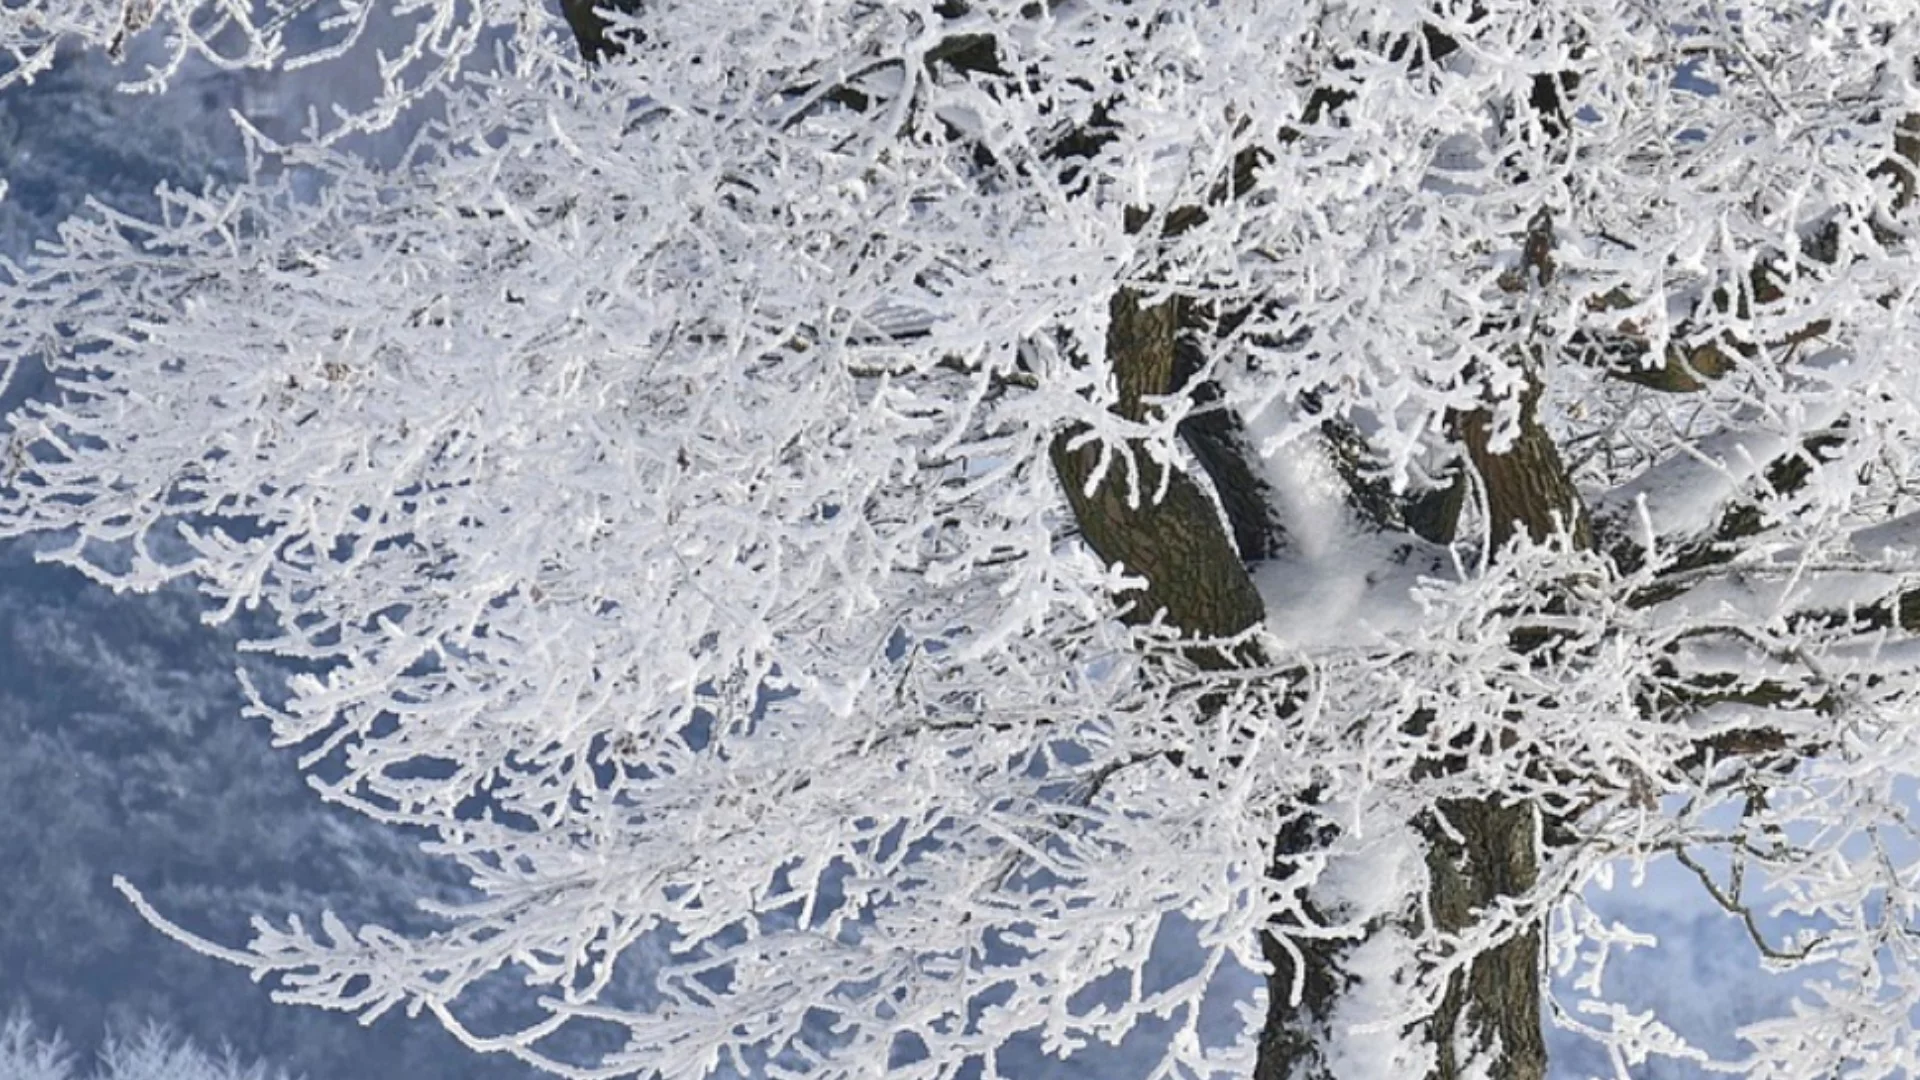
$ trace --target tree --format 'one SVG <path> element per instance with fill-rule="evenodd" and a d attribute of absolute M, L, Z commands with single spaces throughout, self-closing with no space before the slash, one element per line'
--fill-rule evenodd
<path fill-rule="evenodd" d="M 261 921 L 245 950 L 191 936 L 125 886 L 150 921 L 276 982 L 280 999 L 362 1012 L 425 1011 L 468 1044 L 570 1075 L 996 1075 L 1020 1038 L 1054 1053 L 1152 1028 L 1151 1076 L 1543 1076 L 1542 982 L 1549 963 L 1591 994 L 1625 933 L 1585 911 L 1579 886 L 1622 860 L 1678 857 L 1775 965 L 1810 977 L 1797 1013 L 1746 1029 L 1748 1076 L 1897 1075 L 1920 1059 L 1910 825 L 1916 562 L 1915 27 L 1906 4 L 1485 1 L 1377 4 L 823 0 L 564 5 L 570 39 L 537 3 L 423 3 L 380 102 L 260 155 L 249 184 L 170 197 L 161 222 L 96 212 L 0 286 L 0 350 L 41 356 L 64 389 L 13 417 L 0 533 L 63 536 L 53 555 L 121 589 L 191 577 L 220 617 L 262 606 L 280 628 L 256 647 L 314 666 L 287 700 L 252 699 L 331 801 L 431 833 L 475 889 L 435 935 Z M 108 45 L 158 19 L 179 46 L 243 66 L 282 63 L 271 21 L 179 1 L 69 6 L 0 28 L 21 76 L 63 31 Z M 1551 1013 L 1606 1045 L 1621 1073 L 1651 1057 L 1703 1058 L 1654 1018 L 1593 999 Z M 338 142 L 428 98 L 444 115 L 396 169 L 375 169 Z M 1236 964 L 1265 972 L 1265 992 L 1225 1045 L 1201 1028 L 1202 1005 Z M 525 1022 L 482 1030 L 461 1004 L 505 972 L 525 982 Z M 484 71 L 468 62 L 499 27 L 517 31 Z M 1156 963 L 1155 943 L 1186 934 L 1186 962 Z M 346 3 L 333 24 L 350 39 L 370 9 Z"/>
<path fill-rule="evenodd" d="M 87 1074 L 99 1080 L 284 1080 L 286 1074 L 259 1064 L 243 1065 L 230 1050 L 217 1057 L 206 1054 L 190 1042 L 175 1039 L 163 1026 L 151 1023 L 129 1038 L 111 1038 L 101 1052 L 99 1068 Z M 0 1071 L 19 1080 L 70 1080 L 74 1075 L 72 1059 L 57 1033 L 50 1038 L 39 1035 L 27 1014 L 18 1011 L 0 1023 Z"/>
<path fill-rule="evenodd" d="M 138 882 L 151 903 L 203 927 L 242 927 L 253 912 L 338 910 L 342 917 L 420 933 L 437 925 L 412 907 L 420 895 L 458 896 L 459 883 L 419 851 L 417 838 L 347 816 L 314 800 L 289 760 L 268 748 L 255 727 L 232 722 L 242 702 L 233 681 L 233 635 L 198 627 L 199 603 L 184 586 L 146 597 L 110 596 L 58 569 L 33 567 L 22 544 L 0 549 L 0 785 L 0 816 L 14 825 L 0 836 L 0 864 L 12 868 L 0 898 L 0 1008 L 26 1007 L 42 1030 L 58 1030 L 79 1061 L 90 1061 L 114 1030 L 137 1031 L 143 1020 L 158 1020 L 181 1039 L 272 1059 L 297 1077 L 405 1074 L 413 1080 L 524 1080 L 526 1069 L 506 1060 L 468 1060 L 444 1033 L 398 1019 L 363 1032 L 344 1016 L 276 1007 L 235 971 L 152 935 L 111 886 L 113 873 Z M 0 1052 L 0 1078 L 22 1080 L 22 1069 Z M 253 664 L 256 678 L 278 678 L 271 665 Z"/>

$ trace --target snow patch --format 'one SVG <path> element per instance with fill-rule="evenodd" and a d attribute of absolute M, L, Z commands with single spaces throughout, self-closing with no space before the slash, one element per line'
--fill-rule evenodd
<path fill-rule="evenodd" d="M 1424 613 L 1412 593 L 1416 586 L 1437 576 L 1453 576 L 1452 560 L 1446 549 L 1405 534 L 1383 532 L 1361 518 L 1348 501 L 1348 488 L 1323 441 L 1284 429 L 1285 421 L 1268 413 L 1249 422 L 1249 438 L 1258 451 L 1253 465 L 1270 490 L 1288 538 L 1283 554 L 1254 568 L 1254 580 L 1268 611 L 1267 630 L 1285 646 L 1306 651 L 1373 645 L 1392 635 L 1417 628 Z"/>
<path fill-rule="evenodd" d="M 1353 981 L 1345 995 L 1340 998 L 1330 1020 L 1326 1058 L 1331 1074 L 1346 1080 L 1395 1080 L 1428 1075 L 1435 1066 L 1434 1048 L 1417 1029 L 1406 1031 L 1410 1005 L 1408 990 L 1401 981 L 1401 973 L 1413 969 L 1413 945 L 1398 927 L 1384 927 L 1354 947 L 1345 966 Z"/>

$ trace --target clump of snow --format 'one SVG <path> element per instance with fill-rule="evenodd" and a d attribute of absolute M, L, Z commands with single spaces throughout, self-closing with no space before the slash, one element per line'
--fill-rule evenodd
<path fill-rule="evenodd" d="M 1317 440 L 1300 440 L 1276 446 L 1252 423 L 1251 432 L 1261 450 L 1257 464 L 1271 490 L 1288 538 L 1284 554 L 1257 567 L 1253 576 L 1268 610 L 1267 630 L 1285 646 L 1304 651 L 1371 645 L 1417 627 L 1424 614 L 1412 592 L 1424 580 L 1449 571 L 1451 561 L 1444 549 L 1404 534 L 1388 534 L 1363 521 L 1347 501 L 1347 485 L 1336 469 L 1325 446 Z"/>
<path fill-rule="evenodd" d="M 1802 361 L 1797 370 L 1803 381 L 1822 390 L 1821 396 L 1808 396 L 1789 423 L 1768 422 L 1754 409 L 1736 410 L 1732 417 L 1742 425 L 1700 437 L 1638 476 L 1593 498 L 1593 509 L 1598 516 L 1630 521 L 1642 517 L 1656 535 L 1673 538 L 1697 535 L 1712 527 L 1727 499 L 1760 476 L 1769 463 L 1776 461 L 1807 436 L 1827 429 L 1843 420 L 1848 398 L 1842 391 L 1857 375 L 1843 352 L 1828 349 Z"/>
<path fill-rule="evenodd" d="M 1411 962 L 1412 944 L 1399 928 L 1388 925 L 1358 944 L 1348 956 L 1346 971 L 1353 981 L 1346 994 L 1340 999 L 1331 1018 L 1326 1051 L 1331 1074 L 1347 1080 L 1398 1080 L 1430 1074 L 1434 1067 L 1434 1046 L 1423 1038 L 1410 1036 L 1405 1030 L 1411 995 L 1399 978 L 1414 967 Z"/>
<path fill-rule="evenodd" d="M 1406 823 L 1381 817 L 1345 834 L 1343 849 L 1331 855 L 1314 885 L 1314 899 L 1323 909 L 1344 919 L 1362 923 L 1401 913 L 1409 898 L 1425 893 L 1426 875 L 1420 837 Z"/>
<path fill-rule="evenodd" d="M 1426 894 L 1428 885 L 1421 839 L 1405 819 L 1371 812 L 1348 829 L 1312 887 L 1316 904 L 1331 917 L 1345 923 L 1376 928 L 1345 959 L 1345 974 L 1354 982 L 1338 1003 L 1329 1021 L 1327 1061 L 1334 1075 L 1355 1080 L 1387 1080 L 1428 1074 L 1433 1064 L 1433 1048 L 1418 1032 L 1416 1021 L 1424 1010 L 1419 990 L 1406 984 L 1406 973 L 1419 969 L 1414 960 L 1415 946 L 1400 921 L 1406 918 L 1411 899 Z"/>

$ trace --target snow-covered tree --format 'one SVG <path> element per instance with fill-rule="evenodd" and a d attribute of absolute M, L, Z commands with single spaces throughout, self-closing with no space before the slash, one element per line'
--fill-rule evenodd
<path fill-rule="evenodd" d="M 425 937 L 341 922 L 258 921 L 245 948 L 198 938 L 123 885 L 156 925 L 274 981 L 280 999 L 360 1012 L 425 1011 L 467 1043 L 571 1076 L 1006 1076 L 1014 1055 L 1126 1039 L 1141 1075 L 1542 1077 L 1547 973 L 1576 989 L 1548 1018 L 1600 1041 L 1622 1076 L 1654 1056 L 1766 1078 L 1907 1074 L 1920 1065 L 1911 798 L 1920 761 L 1920 318 L 1915 317 L 1920 25 L 1908 0 L 1724 3 L 1694 0 L 1183 0 L 651 0 L 549 11 L 534 0 L 335 0 L 323 14 L 339 45 L 290 56 L 279 31 L 312 3 L 50 2 L 10 6 L 0 32 L 13 81 L 33 75 L 62 33 L 117 51 L 137 32 L 233 67 L 331 62 L 383 11 L 414 21 L 407 45 L 381 58 L 386 90 L 279 145 L 258 136 L 247 184 L 169 195 L 159 221 L 95 210 L 27 265 L 0 266 L 0 355 L 35 356 L 60 376 L 61 395 L 13 415 L 0 465 L 0 533 L 55 536 L 49 554 L 124 590 L 193 579 L 217 619 L 259 606 L 278 626 L 253 646 L 309 666 L 288 697 L 256 692 L 252 707 L 311 766 L 322 797 L 431 835 L 476 890 Z M 1803 989 L 1791 1015 L 1744 1028 L 1745 1055 L 1713 1062 L 1653 1017 L 1601 999 L 1608 955 L 1640 939 L 1583 907 L 1584 883 L 1660 855 L 1678 859 Z M 417 106 L 439 111 L 397 166 L 374 167 L 346 142 Z M 1226 1026 L 1205 1022 L 1245 968 L 1266 973 Z M 525 1011 L 477 1019 L 468 1002 L 514 983 Z"/>
<path fill-rule="evenodd" d="M 83 1074 L 95 1080 L 286 1080 L 284 1073 L 259 1063 L 244 1064 L 229 1051 L 213 1057 L 191 1043 L 177 1038 L 160 1025 L 149 1024 L 130 1036 L 110 1038 L 101 1051 L 97 1069 Z M 26 1013 L 17 1011 L 0 1023 L 0 1075 L 12 1080 L 71 1080 L 75 1075 L 73 1059 L 59 1035 L 42 1036 Z"/>
<path fill-rule="evenodd" d="M 470 1060 L 444 1034 L 398 1018 L 363 1032 L 344 1016 L 275 1007 L 240 972 L 188 952 L 150 932 L 112 887 L 114 873 L 138 882 L 151 902 L 202 927 L 243 927 L 250 913 L 339 909 L 342 916 L 419 932 L 434 923 L 411 909 L 422 894 L 458 895 L 452 881 L 418 850 L 417 838 L 342 813 L 311 798 L 286 755 L 272 751 L 253 726 L 233 722 L 242 702 L 233 681 L 233 632 L 197 627 L 198 605 L 185 585 L 142 597 L 110 596 L 58 568 L 33 568 L 24 542 L 0 546 L 0 814 L 12 824 L 0 842 L 0 1012 L 24 1004 L 42 1028 L 58 1028 L 80 1059 L 91 1059 L 106 1034 L 157 1018 L 181 1038 L 273 1059 L 310 1080 L 403 1076 L 416 1080 L 525 1080 L 526 1068 L 502 1059 Z M 278 678 L 268 665 L 254 664 L 264 683 Z M 1 1063 L 0 1080 L 22 1080 Z"/>

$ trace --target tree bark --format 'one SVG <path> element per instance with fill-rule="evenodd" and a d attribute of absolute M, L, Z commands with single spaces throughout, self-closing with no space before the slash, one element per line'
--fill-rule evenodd
<path fill-rule="evenodd" d="M 1202 487 L 1184 472 L 1153 461 L 1143 447 L 1128 446 L 1121 452 L 1083 441 L 1085 426 L 1075 426 L 1055 436 L 1050 452 L 1067 499 L 1087 543 L 1102 559 L 1119 565 L 1144 583 L 1121 594 L 1127 621 L 1144 624 L 1157 618 L 1188 636 L 1212 639 L 1236 637 L 1260 622 L 1265 609 L 1237 549 Z M 1144 420 L 1147 398 L 1168 393 L 1173 386 L 1179 307 L 1177 300 L 1144 307 L 1137 291 L 1122 288 L 1111 300 L 1106 360 L 1118 388 L 1117 414 L 1131 420 Z M 1228 657 L 1208 651 L 1203 662 L 1210 666 L 1228 662 Z"/>
<path fill-rule="evenodd" d="M 1442 1080 L 1480 1074 L 1471 1067 L 1490 1054 L 1494 1060 L 1486 1074 L 1508 1080 L 1543 1080 L 1547 1059 L 1540 1009 L 1542 931 L 1534 925 L 1475 958 L 1450 984 L 1428 1031 L 1437 1052 L 1436 1076 Z M 1496 795 L 1484 799 L 1452 800 L 1440 806 L 1437 819 L 1422 823 L 1427 845 L 1430 911 L 1437 930 L 1449 936 L 1468 930 L 1501 898 L 1522 895 L 1537 882 L 1539 856 L 1535 810 L 1530 804 L 1506 804 Z M 1464 443 L 1485 497 L 1490 542 L 1495 556 L 1519 534 L 1541 543 L 1558 536 L 1583 549 L 1592 543 L 1585 511 L 1550 435 L 1540 426 L 1531 400 L 1523 404 L 1517 438 L 1505 452 L 1495 453 L 1490 446 L 1491 417 L 1484 410 L 1459 418 Z M 1538 386 L 1531 386 L 1528 398 L 1538 398 Z"/>
<path fill-rule="evenodd" d="M 1485 1074 L 1508 1080 L 1543 1080 L 1547 1059 L 1540 1009 L 1542 931 L 1534 925 L 1474 959 L 1450 984 L 1428 1031 L 1437 1052 L 1436 1076 L 1442 1080 L 1480 1074 L 1471 1067 L 1490 1054 L 1494 1060 Z M 1535 810 L 1530 804 L 1505 804 L 1496 794 L 1486 799 L 1452 800 L 1439 807 L 1438 819 L 1422 823 L 1427 845 L 1430 911 L 1437 930 L 1450 936 L 1470 929 L 1499 899 L 1523 894 L 1537 882 L 1539 856 Z M 1539 424 L 1534 407 L 1540 388 L 1530 384 L 1513 445 L 1498 454 L 1491 448 L 1491 416 L 1483 409 L 1457 420 L 1485 501 L 1493 557 L 1522 533 L 1538 544 L 1557 536 L 1582 549 L 1592 544 L 1586 512 L 1550 435 Z"/>
<path fill-rule="evenodd" d="M 1536 925 L 1474 959 L 1464 975 L 1454 977 L 1431 1023 L 1428 1035 L 1437 1050 L 1437 1077 L 1448 1080 L 1473 1074 L 1511 1080 L 1540 1080 L 1546 1076 L 1547 1058 L 1540 1008 L 1542 934 Z M 1438 930 L 1448 934 L 1464 932 L 1480 921 L 1485 910 L 1502 898 L 1519 895 L 1536 885 L 1539 861 L 1534 810 L 1529 804 L 1503 805 L 1496 799 L 1454 800 L 1440 807 L 1446 822 L 1431 822 L 1426 829 L 1430 909 Z M 1497 1055 L 1484 1072 L 1470 1068 L 1484 1055 Z"/>
<path fill-rule="evenodd" d="M 1563 534 L 1576 548 L 1591 548 L 1592 539 L 1587 514 L 1551 436 L 1537 421 L 1538 383 L 1531 384 L 1522 396 L 1518 429 L 1512 444 L 1496 452 L 1493 446 L 1493 418 L 1486 409 L 1460 416 L 1457 424 L 1470 461 L 1482 484 L 1487 509 L 1490 546 L 1495 554 L 1522 533 L 1538 544 Z"/>
<path fill-rule="evenodd" d="M 1221 388 L 1211 381 L 1197 381 L 1201 363 L 1199 346 L 1184 338 L 1176 343 L 1176 388 L 1190 395 L 1195 409 L 1179 423 L 1179 435 L 1201 467 L 1226 517 L 1242 562 L 1252 564 L 1278 557 L 1286 548 L 1287 540 L 1284 525 L 1275 509 L 1274 491 L 1252 466 L 1258 455 L 1239 415 L 1225 405 Z"/>
<path fill-rule="evenodd" d="M 1542 933 L 1537 923 L 1475 958 L 1464 972 L 1454 977 L 1430 1026 L 1440 1080 L 1483 1074 L 1510 1080 L 1543 1080 L 1547 1061 L 1540 1011 Z M 1530 364 L 1511 444 L 1495 451 L 1493 415 L 1486 407 L 1455 418 L 1455 425 L 1484 498 L 1490 550 L 1494 560 L 1522 533 L 1535 544 L 1559 540 L 1582 550 L 1593 546 L 1589 515 L 1554 442 L 1537 417 L 1544 373 L 1536 358 Z M 1539 849 L 1535 807 L 1503 802 L 1496 793 L 1484 799 L 1454 800 L 1440 806 L 1435 819 L 1423 823 L 1430 880 L 1430 909 L 1438 931 L 1450 935 L 1469 929 L 1501 898 L 1521 895 L 1538 881 Z M 1551 284 L 1554 273 L 1552 218 L 1543 210 L 1528 227 L 1518 279 L 1504 284 L 1515 295 Z M 1515 642 L 1522 651 L 1540 643 Z"/>
<path fill-rule="evenodd" d="M 1050 453 L 1083 537 L 1098 555 L 1144 581 L 1121 595 L 1123 618 L 1138 625 L 1156 620 L 1198 641 L 1186 654 L 1199 667 L 1218 670 L 1261 662 L 1257 646 L 1244 641 L 1225 649 L 1210 642 L 1243 634 L 1264 618 L 1264 606 L 1241 555 L 1246 547 L 1279 542 L 1269 507 L 1247 507 L 1233 537 L 1200 484 L 1180 470 L 1149 464 L 1143 449 L 1128 446 L 1141 472 L 1137 489 L 1122 462 L 1110 461 L 1105 475 L 1093 482 L 1101 451 L 1097 446 L 1074 444 L 1085 429 L 1072 427 L 1055 437 Z M 1342 985 L 1336 961 L 1342 947 L 1332 942 L 1308 943 L 1302 950 L 1304 971 L 1275 933 L 1262 931 L 1260 945 L 1271 967 L 1255 1077 L 1276 1080 L 1311 1074 L 1320 1059 L 1320 1038 Z M 1188 373 L 1175 369 L 1181 305 L 1175 300 L 1147 306 L 1135 290 L 1121 289 L 1111 300 L 1105 360 L 1119 389 L 1115 411 L 1130 420 L 1144 420 L 1147 399 L 1170 392 Z M 1282 882 L 1293 873 L 1293 858 L 1319 848 L 1327 838 L 1308 806 L 1277 835 L 1269 875 Z M 1238 478 L 1249 498 L 1259 489 L 1250 460 L 1225 458 L 1248 450 L 1242 440 L 1220 437 L 1208 446 L 1217 458 L 1208 475 Z M 1167 490 L 1157 501 L 1151 496 L 1163 479 Z M 1232 434 L 1230 426 L 1211 434 Z"/>

